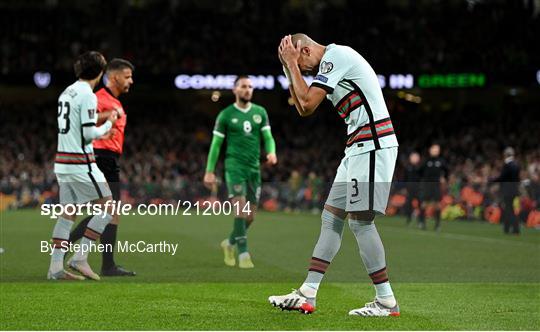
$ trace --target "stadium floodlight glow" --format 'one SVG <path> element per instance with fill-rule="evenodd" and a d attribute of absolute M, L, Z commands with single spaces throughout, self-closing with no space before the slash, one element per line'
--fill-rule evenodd
<path fill-rule="evenodd" d="M 197 90 L 204 89 L 232 89 L 234 85 L 234 81 L 237 75 L 183 75 L 178 75 L 175 79 L 175 86 L 179 89 L 193 89 Z"/>
<path fill-rule="evenodd" d="M 377 74 L 378 79 L 379 83 L 379 84 L 382 89 L 386 87 L 386 77 L 383 75 Z"/>
<path fill-rule="evenodd" d="M 176 77 L 174 83 L 177 88 L 183 90 L 189 89 L 200 90 L 206 90 L 210 89 L 215 90 L 231 90 L 234 86 L 234 82 L 237 76 L 238 75 L 212 75 L 208 74 L 204 75 L 199 74 L 193 75 L 181 74 Z M 275 86 L 275 78 L 271 75 L 249 75 L 253 83 L 254 89 L 269 90 L 273 90 Z"/>
<path fill-rule="evenodd" d="M 459 88 L 480 87 L 484 87 L 486 84 L 486 75 L 482 73 L 451 73 L 449 74 L 429 74 L 419 75 L 417 84 L 421 88 Z"/>
<path fill-rule="evenodd" d="M 234 81 L 238 75 L 227 75 L 198 74 L 192 75 L 184 74 L 180 74 L 175 77 L 174 82 L 177 89 L 184 90 L 231 90 L 234 86 Z M 287 90 L 289 86 L 288 79 L 283 75 L 247 75 L 251 78 L 254 88 L 260 90 L 269 90 L 280 89 Z M 415 77 L 411 74 L 392 74 L 387 76 L 383 75 L 377 75 L 379 83 L 382 88 L 388 87 L 392 89 L 410 89 L 414 87 Z M 314 76 L 303 76 L 304 80 L 306 81 L 307 85 L 311 85 Z"/>
<path fill-rule="evenodd" d="M 283 75 L 279 75 L 275 77 L 278 82 L 283 90 L 287 90 L 289 87 L 289 82 L 287 78 Z M 312 82 L 314 78 L 312 77 L 314 76 L 303 76 L 304 80 L 306 81 L 307 85 L 311 85 Z"/>
<path fill-rule="evenodd" d="M 389 87 L 392 89 L 409 89 L 413 88 L 414 84 L 414 76 L 411 74 L 393 74 L 389 76 Z M 382 85 L 381 88 L 383 88 Z"/>
<path fill-rule="evenodd" d="M 275 85 L 275 78 L 271 75 L 249 75 L 249 76 L 252 81 L 254 88 L 256 89 L 273 90 Z"/>
<path fill-rule="evenodd" d="M 39 71 L 34 73 L 33 78 L 35 84 L 38 88 L 42 89 L 46 88 L 50 85 L 51 81 L 51 74 L 48 72 Z"/>

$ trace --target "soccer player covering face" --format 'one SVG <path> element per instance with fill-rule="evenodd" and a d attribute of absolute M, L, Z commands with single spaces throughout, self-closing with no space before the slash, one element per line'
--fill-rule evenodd
<path fill-rule="evenodd" d="M 110 205 L 104 203 L 112 199 L 111 192 L 104 176 L 96 164 L 92 143 L 93 140 L 108 133 L 117 120 L 118 112 L 114 111 L 109 113 L 103 125 L 97 127 L 97 97 L 92 91 L 101 79 L 106 62 L 103 56 L 97 52 L 88 52 L 81 55 L 77 60 L 74 67 L 78 80 L 63 91 L 58 100 L 58 143 L 54 169 L 59 185 L 60 204 L 84 204 L 88 202 L 100 205 L 105 212 L 91 217 L 84 231 L 84 236 L 81 242 L 81 249 L 67 261 L 69 268 L 78 272 L 83 276 L 70 273 L 64 270 L 64 255 L 69 243 L 69 236 L 71 228 L 77 215 L 64 214 L 57 219 L 52 235 L 54 246 L 47 278 L 55 280 L 82 280 L 86 278 L 100 280 L 99 276 L 93 272 L 87 261 L 88 255 L 88 250 L 99 237 L 107 225 L 112 219 Z"/>
<path fill-rule="evenodd" d="M 119 160 L 123 151 L 124 133 L 127 122 L 127 116 L 119 99 L 122 94 L 128 93 L 133 81 L 134 66 L 127 60 L 115 58 L 108 63 L 106 71 L 106 86 L 96 92 L 98 103 L 98 124 L 106 120 L 111 112 L 119 112 L 119 118 L 109 133 L 93 142 L 97 165 L 104 174 L 112 192 L 113 200 L 120 201 L 120 171 Z M 134 272 L 117 265 L 114 260 L 114 250 L 117 239 L 117 230 L 119 223 L 119 214 L 113 214 L 112 222 L 108 224 L 100 238 L 101 243 L 111 249 L 102 252 L 101 276 L 135 276 Z M 76 227 L 70 235 L 70 242 L 75 242 L 82 238 L 90 218 L 86 218 Z"/>
<path fill-rule="evenodd" d="M 235 81 L 233 91 L 236 99 L 235 103 L 222 110 L 217 117 L 213 133 L 213 137 L 208 157 L 204 183 L 211 190 L 215 188 L 216 182 L 215 169 L 223 142 L 226 138 L 225 171 L 225 180 L 228 192 L 234 207 L 235 215 L 233 229 L 229 237 L 221 242 L 221 246 L 224 252 L 224 261 L 227 266 L 236 266 L 235 245 L 238 252 L 238 267 L 243 268 L 254 268 L 247 246 L 247 230 L 254 220 L 261 191 L 260 158 L 260 146 L 262 137 L 266 153 L 266 161 L 268 165 L 275 165 L 277 162 L 275 142 L 272 136 L 268 115 L 264 107 L 251 102 L 253 94 L 253 87 L 251 79 L 247 76 L 239 76 Z"/>
<path fill-rule="evenodd" d="M 376 290 L 375 300 L 350 311 L 349 315 L 368 316 L 400 316 L 399 308 L 390 285 L 387 273 L 384 248 L 374 222 L 375 215 L 385 213 L 391 183 L 397 156 L 398 144 L 376 74 L 364 58 L 350 47 L 333 44 L 325 46 L 317 43 L 303 33 L 284 37 L 279 45 L 278 54 L 290 83 L 289 89 L 299 115 L 306 116 L 311 115 L 326 96 L 334 104 L 337 113 L 345 122 L 349 136 L 346 145 L 345 152 L 323 210 L 321 232 L 313 252 L 307 277 L 299 289 L 287 295 L 269 297 L 270 303 L 283 309 L 312 313 L 315 309 L 315 300 L 319 286 L 327 269 L 340 248 L 345 221 L 347 214 L 349 227 L 356 238 L 362 260 Z M 316 73 L 313 83 L 308 87 L 302 76 L 302 72 Z"/>

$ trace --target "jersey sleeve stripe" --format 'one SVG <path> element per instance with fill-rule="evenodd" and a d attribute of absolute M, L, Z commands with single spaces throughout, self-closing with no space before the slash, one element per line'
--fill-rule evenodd
<path fill-rule="evenodd" d="M 332 94 L 334 90 L 334 89 L 328 86 L 318 82 L 314 82 L 310 85 L 312 86 L 320 88 L 324 90 L 329 94 Z"/>
<path fill-rule="evenodd" d="M 269 130 L 272 128 L 268 125 L 264 126 L 260 129 L 261 131 L 265 130 Z"/>
<path fill-rule="evenodd" d="M 82 127 L 91 127 L 96 125 L 96 123 L 90 122 L 91 123 L 86 123 L 82 124 Z"/>
<path fill-rule="evenodd" d="M 220 137 L 224 138 L 225 136 L 226 135 L 216 130 L 214 130 L 213 133 L 215 135 L 219 137 Z"/>

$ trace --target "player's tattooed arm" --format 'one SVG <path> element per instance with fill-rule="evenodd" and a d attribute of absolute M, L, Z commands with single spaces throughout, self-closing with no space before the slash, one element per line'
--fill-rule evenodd
<path fill-rule="evenodd" d="M 278 56 L 280 60 L 285 66 L 289 73 L 291 82 L 290 89 L 297 110 L 301 116 L 310 116 L 324 99 L 326 95 L 326 90 L 316 87 L 309 87 L 303 77 L 298 62 L 301 52 L 301 41 L 299 40 L 296 45 L 293 45 L 290 35 L 283 37 L 278 49 Z"/>

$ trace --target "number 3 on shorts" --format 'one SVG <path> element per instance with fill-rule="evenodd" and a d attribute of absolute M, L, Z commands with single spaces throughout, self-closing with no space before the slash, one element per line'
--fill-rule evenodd
<path fill-rule="evenodd" d="M 352 198 L 357 197 L 359 194 L 358 184 L 358 180 L 355 178 L 353 178 L 351 179 L 353 183 L 352 188 L 354 190 L 352 194 L 351 195 Z"/>

